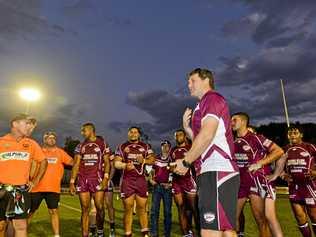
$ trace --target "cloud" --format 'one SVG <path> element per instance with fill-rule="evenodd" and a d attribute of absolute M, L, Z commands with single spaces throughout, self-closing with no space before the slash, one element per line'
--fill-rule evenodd
<path fill-rule="evenodd" d="M 316 5 L 314 1 L 299 1 L 301 2 L 290 1 L 286 4 L 282 1 L 240 1 L 250 8 L 250 14 L 234 21 L 226 22 L 222 29 L 225 37 L 230 37 L 234 35 L 237 37 L 242 37 L 238 33 L 239 28 L 242 32 L 247 32 L 247 36 L 258 46 L 251 55 L 240 55 L 232 57 L 221 57 L 222 67 L 217 72 L 220 86 L 231 88 L 230 100 L 233 111 L 243 111 L 250 112 L 256 121 L 277 120 L 283 120 L 283 107 L 280 89 L 280 78 L 284 79 L 290 115 L 294 119 L 304 121 L 313 121 L 316 101 L 313 88 L 316 86 L 316 69 L 315 65 L 316 55 L 316 29 L 315 25 L 316 11 Z M 255 14 L 259 14 L 252 22 L 249 16 L 253 16 Z"/>
<path fill-rule="evenodd" d="M 23 1 L 15 0 L 4 0 L 0 2 L 0 30 L 1 38 L 6 40 L 27 39 L 33 39 L 37 38 L 34 34 L 43 36 L 43 35 L 55 36 L 64 33 L 65 29 L 60 25 L 55 24 L 51 24 L 46 18 L 42 16 L 41 11 L 42 2 L 38 0 Z"/>
<path fill-rule="evenodd" d="M 269 43 L 270 40 L 274 41 L 277 40 L 279 44 L 285 46 L 291 43 L 294 39 L 299 40 L 305 38 L 301 36 L 308 35 L 315 27 L 316 5 L 313 0 L 291 1 L 286 2 L 279 0 L 274 0 L 260 1 L 256 0 L 252 1 L 246 0 L 239 1 L 249 8 L 250 13 L 237 19 L 226 22 L 223 26 L 222 29 L 224 36 L 231 37 L 240 37 L 246 35 L 250 35 L 253 41 L 258 44 Z"/>
<path fill-rule="evenodd" d="M 175 130 L 182 126 L 182 115 L 186 107 L 194 107 L 196 101 L 192 98 L 188 96 L 183 95 L 169 92 L 164 90 L 148 90 L 150 91 L 138 92 L 130 92 L 127 97 L 127 104 L 128 104 L 137 108 L 151 116 L 153 121 L 149 122 L 136 121 L 122 122 L 113 121 L 108 124 L 109 128 L 118 132 L 126 129 L 132 125 L 137 125 L 141 127 L 144 131 L 151 139 L 156 140 L 161 139 L 161 136 L 165 134 Z"/>

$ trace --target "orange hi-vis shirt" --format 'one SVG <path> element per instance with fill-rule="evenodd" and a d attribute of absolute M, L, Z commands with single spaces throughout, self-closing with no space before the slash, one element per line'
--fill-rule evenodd
<path fill-rule="evenodd" d="M 10 134 L 8 134 L 0 138 L 0 184 L 18 185 L 22 185 L 27 184 L 29 180 L 30 168 L 32 161 L 40 162 L 45 159 L 45 157 L 40 146 L 33 140 L 29 138 L 23 138 L 18 141 Z"/>
<path fill-rule="evenodd" d="M 56 147 L 52 148 L 42 148 L 44 154 L 48 162 L 48 165 L 45 173 L 43 177 L 40 181 L 39 184 L 34 187 L 31 192 L 51 192 L 60 193 L 61 187 L 61 181 L 63 176 L 64 170 L 64 165 L 71 165 L 73 164 L 73 160 L 65 151 L 60 148 Z"/>

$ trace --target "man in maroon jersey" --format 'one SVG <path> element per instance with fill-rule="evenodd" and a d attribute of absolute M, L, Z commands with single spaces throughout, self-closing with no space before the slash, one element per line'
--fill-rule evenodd
<path fill-rule="evenodd" d="M 94 123 L 87 123 L 82 126 L 81 132 L 85 140 L 78 145 L 75 150 L 75 154 L 74 165 L 72 171 L 70 183 L 70 190 L 72 194 L 78 191 L 82 211 L 81 220 L 82 236 L 87 237 L 89 234 L 89 213 L 91 201 L 93 197 L 96 209 L 97 235 L 101 237 L 104 236 L 103 230 L 104 220 L 104 190 L 107 188 L 109 176 L 109 159 L 111 152 L 109 147 L 102 137 L 96 135 Z M 77 188 L 74 184 L 77 179 Z"/>
<path fill-rule="evenodd" d="M 123 173 L 121 183 L 121 196 L 123 200 L 124 208 L 124 222 L 125 236 L 132 236 L 133 209 L 134 201 L 136 202 L 141 228 L 142 236 L 148 236 L 148 220 L 146 208 L 148 194 L 147 187 L 147 183 L 145 175 L 145 165 L 154 165 L 155 157 L 150 145 L 140 141 L 141 133 L 140 129 L 137 127 L 131 127 L 128 131 L 128 141 L 118 146 L 116 153 L 114 164 L 116 169 L 122 169 Z"/>
<path fill-rule="evenodd" d="M 237 166 L 233 158 L 234 154 L 233 151 L 234 145 L 228 106 L 224 98 L 214 90 L 214 84 L 213 73 L 206 69 L 197 68 L 189 74 L 188 85 L 191 95 L 198 98 L 199 102 L 195 109 L 193 115 L 191 109 L 187 109 L 183 116 L 183 126 L 189 138 L 193 140 L 192 146 L 183 159 L 179 159 L 172 165 L 176 165 L 175 172 L 184 176 L 194 162 L 197 178 L 199 212 L 202 237 L 217 236 L 235 236 L 236 210 L 238 188 L 239 186 L 239 175 Z M 190 125 L 192 115 L 192 129 Z"/>
<path fill-rule="evenodd" d="M 172 184 L 172 190 L 174 197 L 175 202 L 177 206 L 178 210 L 179 221 L 183 236 L 191 236 L 191 231 L 189 225 L 189 218 L 187 215 L 187 207 L 192 211 L 194 217 L 196 228 L 199 232 L 200 227 L 199 226 L 198 213 L 197 209 L 196 184 L 193 178 L 190 170 L 188 170 L 186 174 L 182 176 L 180 175 L 174 174 Z M 186 153 L 191 149 L 191 145 L 186 142 L 187 140 L 185 132 L 183 129 L 180 129 L 175 132 L 175 136 L 176 146 L 172 148 L 170 154 L 173 161 L 184 158 Z M 189 203 L 189 207 L 185 206 Z"/>
<path fill-rule="evenodd" d="M 316 183 L 314 179 L 316 176 L 315 164 L 316 148 L 313 144 L 302 142 L 303 132 L 300 126 L 294 125 L 289 127 L 288 132 L 288 137 L 290 144 L 285 147 L 285 153 L 287 158 L 286 165 L 286 172 L 289 188 L 289 197 L 292 209 L 298 224 L 301 232 L 304 237 L 311 237 L 312 235 L 308 222 L 308 216 L 310 219 L 314 234 L 316 234 Z"/>
<path fill-rule="evenodd" d="M 235 147 L 235 155 L 240 174 L 240 185 L 238 195 L 237 215 L 238 219 L 248 198 L 249 198 L 254 217 L 259 229 L 260 236 L 269 236 L 269 224 L 273 233 L 273 236 L 282 236 L 282 232 L 278 221 L 277 220 L 272 223 L 268 223 L 268 222 L 265 216 L 265 199 L 268 198 L 275 200 L 276 196 L 272 185 L 266 177 L 272 173 L 269 164 L 278 159 L 283 155 L 283 150 L 277 145 L 270 140 L 261 135 L 253 133 L 249 129 L 249 115 L 243 112 L 237 112 L 232 117 L 232 129 L 236 132 Z M 237 229 L 239 232 L 239 227 L 237 224 Z M 270 210 L 276 212 L 273 208 Z"/>
<path fill-rule="evenodd" d="M 172 193 L 171 189 L 172 185 L 172 172 L 168 168 L 171 161 L 170 152 L 171 147 L 171 143 L 167 140 L 163 140 L 161 143 L 161 154 L 157 157 L 153 166 L 149 181 L 153 185 L 152 198 L 150 219 L 151 225 L 151 237 L 158 237 L 159 222 L 160 210 L 160 206 L 161 200 L 163 201 L 164 219 L 164 237 L 171 237 L 172 211 L 171 213 L 172 205 Z"/>

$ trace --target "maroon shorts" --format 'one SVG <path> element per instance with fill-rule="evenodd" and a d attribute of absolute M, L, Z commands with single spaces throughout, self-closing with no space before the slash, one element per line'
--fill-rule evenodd
<path fill-rule="evenodd" d="M 174 179 L 172 183 L 172 192 L 173 194 L 186 193 L 191 193 L 195 194 L 197 191 L 197 187 L 195 182 L 193 178 L 191 177 L 184 177 L 182 178 Z"/>
<path fill-rule="evenodd" d="M 99 189 L 99 184 L 100 184 L 102 180 L 100 180 L 97 178 L 88 178 L 78 177 L 77 187 L 76 188 L 77 192 L 87 192 L 94 193 L 102 190 Z"/>
<path fill-rule="evenodd" d="M 129 176 L 127 177 L 123 177 L 121 181 L 121 188 L 120 186 L 121 192 L 121 198 L 127 198 L 135 194 L 141 197 L 147 198 L 148 196 L 147 182 L 145 178 L 145 176 L 132 176 L 134 177 Z"/>
<path fill-rule="evenodd" d="M 238 192 L 238 199 L 247 198 L 248 198 L 250 194 L 259 196 L 263 198 L 269 198 L 275 200 L 276 196 L 275 188 L 275 184 L 272 182 L 268 182 L 266 178 L 262 176 L 263 177 L 250 177 L 241 175 L 239 191 Z"/>
<path fill-rule="evenodd" d="M 311 207 L 316 207 L 316 190 L 315 186 L 311 181 L 310 183 L 302 184 L 289 183 L 289 198 L 290 202 L 295 203 L 297 203 Z"/>

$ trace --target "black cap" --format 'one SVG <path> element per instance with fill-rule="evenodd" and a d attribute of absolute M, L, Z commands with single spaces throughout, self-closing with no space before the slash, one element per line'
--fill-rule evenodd
<path fill-rule="evenodd" d="M 162 140 L 161 142 L 161 146 L 165 144 L 169 144 L 167 145 L 171 146 L 171 143 L 167 140 Z"/>

